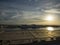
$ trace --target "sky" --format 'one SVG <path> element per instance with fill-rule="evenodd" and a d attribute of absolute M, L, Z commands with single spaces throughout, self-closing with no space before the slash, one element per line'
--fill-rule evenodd
<path fill-rule="evenodd" d="M 49 25 L 60 25 L 60 0 L 0 0 L 0 24 L 41 24 L 46 25 L 44 24 Z M 51 21 L 45 20 L 47 16 L 52 16 L 54 18 L 53 21 Z"/>

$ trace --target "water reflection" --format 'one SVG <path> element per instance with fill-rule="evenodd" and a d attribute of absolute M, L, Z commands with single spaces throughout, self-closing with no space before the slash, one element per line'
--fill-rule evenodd
<path fill-rule="evenodd" d="M 52 27 L 47 27 L 48 32 L 49 31 L 53 31 L 55 29 Z"/>
<path fill-rule="evenodd" d="M 56 32 L 59 31 L 54 29 L 56 28 L 52 27 L 46 27 L 43 31 L 42 35 L 48 38 L 44 40 L 49 41 L 52 39 L 50 38 L 54 38 L 55 41 L 55 36 L 56 38 L 59 34 Z"/>
<path fill-rule="evenodd" d="M 53 38 L 58 37 L 60 36 L 60 27 L 58 28 L 50 27 L 46 27 L 46 29 L 47 33 L 46 33 L 48 37 L 55 37 Z"/>
<path fill-rule="evenodd" d="M 8 28 L 4 28 L 6 29 L 2 28 L 1 29 L 2 31 L 3 29 L 5 33 L 9 32 L 10 33 L 16 34 L 15 33 L 15 32 L 20 34 L 18 35 L 22 35 L 25 36 L 25 34 L 33 35 L 35 38 L 40 38 L 47 37 L 51 37 L 60 36 L 60 30 L 59 32 L 60 28 L 59 26 L 59 28 L 49 27 L 43 27 L 45 28 L 41 28 L 33 29 L 31 28 L 30 30 L 30 28 L 22 30 L 23 29 L 17 28 L 12 29 Z M 9 34 L 7 34 L 7 35 L 8 35 Z"/>
<path fill-rule="evenodd" d="M 48 37 L 54 37 L 54 33 L 51 31 L 50 31 L 47 33 Z"/>
<path fill-rule="evenodd" d="M 47 34 L 48 37 L 53 37 L 54 35 L 54 31 L 53 33 L 54 29 L 53 27 L 47 27 L 46 30 L 48 31 Z"/>

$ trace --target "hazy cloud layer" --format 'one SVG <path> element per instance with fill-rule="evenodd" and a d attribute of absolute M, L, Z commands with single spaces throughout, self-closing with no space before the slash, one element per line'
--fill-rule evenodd
<path fill-rule="evenodd" d="M 24 23 L 22 24 L 28 23 L 32 23 L 36 22 L 36 23 L 40 22 L 44 23 L 42 22 L 46 22 L 43 17 L 45 17 L 45 15 L 53 15 L 57 17 L 57 18 L 55 19 L 59 21 L 60 17 L 60 0 L 0 0 L 0 23 L 8 23 L 8 24 L 12 23 L 15 24 L 13 23 L 17 24 L 17 23 L 21 24 Z"/>

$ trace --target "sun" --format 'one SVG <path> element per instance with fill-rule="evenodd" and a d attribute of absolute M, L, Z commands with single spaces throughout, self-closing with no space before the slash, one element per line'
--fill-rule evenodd
<path fill-rule="evenodd" d="M 47 18 L 44 20 L 51 21 L 53 20 L 53 16 L 49 15 L 45 17 Z"/>
<path fill-rule="evenodd" d="M 49 31 L 53 31 L 55 29 L 52 27 L 47 27 L 48 32 Z"/>

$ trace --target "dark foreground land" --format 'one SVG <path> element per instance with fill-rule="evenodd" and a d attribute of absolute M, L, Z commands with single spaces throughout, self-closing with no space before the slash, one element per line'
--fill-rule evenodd
<path fill-rule="evenodd" d="M 55 40 L 52 39 L 52 41 L 48 41 L 42 40 L 40 42 L 36 41 L 33 41 L 32 43 L 20 44 L 10 44 L 10 41 L 9 40 L 7 41 L 3 44 L 3 40 L 0 40 L 0 45 L 60 45 L 60 37 L 56 37 L 58 38 Z"/>
<path fill-rule="evenodd" d="M 50 41 L 46 41 L 42 40 L 41 42 L 34 41 L 34 42 L 26 44 L 16 44 L 19 45 L 60 45 L 60 40 Z"/>
<path fill-rule="evenodd" d="M 35 41 L 31 43 L 26 44 L 22 44 L 23 45 L 60 45 L 60 40 L 49 41 L 45 41 L 43 40 L 39 42 Z M 21 44 L 20 44 L 20 45 L 21 45 Z"/>

